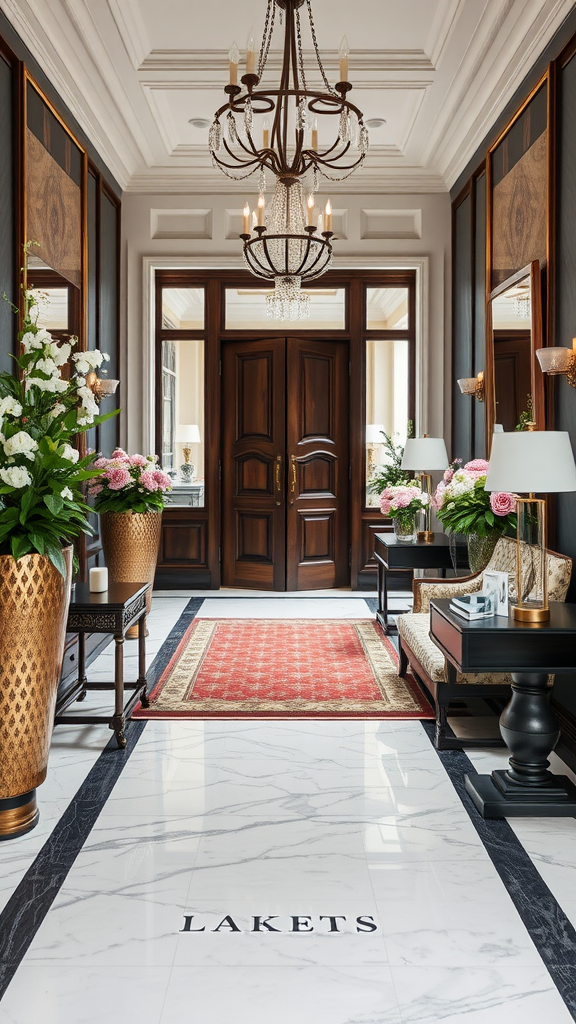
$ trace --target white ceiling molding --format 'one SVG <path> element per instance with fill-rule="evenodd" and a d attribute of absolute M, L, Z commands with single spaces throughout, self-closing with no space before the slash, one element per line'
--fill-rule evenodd
<path fill-rule="evenodd" d="M 217 12 L 208 9 L 197 34 L 182 24 L 183 3 L 158 4 L 145 0 L 0 0 L 0 6 L 125 191 L 244 192 L 247 184 L 236 185 L 211 166 L 206 137 L 188 125 L 191 116 L 211 118 L 221 95 L 227 72 L 227 51 L 222 48 L 222 26 L 238 18 L 233 0 L 219 0 Z M 358 43 L 350 59 L 356 100 L 367 118 L 383 117 L 386 125 L 372 133 L 372 145 L 366 165 L 354 175 L 355 192 L 445 192 L 454 182 L 574 4 L 574 0 L 433 0 L 413 0 L 408 8 L 394 0 L 356 0 L 353 30 Z M 338 55 L 331 37 L 331 48 L 321 51 L 331 78 L 338 73 Z M 273 81 L 280 68 L 279 50 L 271 52 L 266 79 Z M 320 43 L 330 25 L 325 10 L 317 11 Z M 195 38 L 196 49 L 182 48 L 182 39 Z M 332 192 L 344 191 L 349 185 L 329 185 Z M 209 44 L 200 49 L 198 35 Z M 374 47 L 381 38 L 386 47 Z"/>

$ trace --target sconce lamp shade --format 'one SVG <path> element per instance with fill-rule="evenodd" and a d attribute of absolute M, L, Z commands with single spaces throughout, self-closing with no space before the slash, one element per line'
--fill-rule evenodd
<path fill-rule="evenodd" d="M 198 425 L 194 424 L 178 424 L 176 430 L 176 441 L 185 444 L 200 443 L 201 441 L 200 433 Z"/>
<path fill-rule="evenodd" d="M 576 490 L 576 466 L 568 432 L 558 431 L 527 431 L 497 433 L 493 434 L 489 469 L 485 486 L 488 491 L 543 494 Z"/>
<path fill-rule="evenodd" d="M 468 378 L 458 379 L 457 382 L 460 389 L 461 393 L 466 394 L 470 394 L 475 395 L 477 388 L 478 381 L 476 377 L 472 378 Z"/>
<path fill-rule="evenodd" d="M 408 439 L 405 445 L 401 468 L 413 471 L 424 471 L 445 470 L 448 466 L 448 458 L 445 443 L 442 438 L 423 437 Z"/>
<path fill-rule="evenodd" d="M 383 433 L 385 429 L 384 424 L 366 424 L 366 444 L 378 444 L 384 442 L 384 438 Z"/>
<path fill-rule="evenodd" d="M 572 355 L 572 350 L 566 347 L 552 346 L 550 347 L 538 349 L 536 352 L 541 368 L 544 373 L 557 374 L 566 374 L 570 366 Z"/>

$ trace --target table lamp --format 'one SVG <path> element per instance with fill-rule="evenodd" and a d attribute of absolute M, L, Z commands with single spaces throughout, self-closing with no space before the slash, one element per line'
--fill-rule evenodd
<path fill-rule="evenodd" d="M 384 434 L 385 428 L 383 424 L 366 424 L 366 444 L 368 456 L 368 469 L 370 476 L 377 466 L 376 453 L 376 445 L 382 445 L 384 442 Z"/>
<path fill-rule="evenodd" d="M 182 449 L 184 457 L 184 462 L 180 467 L 180 475 L 183 481 L 188 482 L 192 482 L 195 466 L 190 462 L 191 450 L 191 445 L 195 443 L 200 443 L 201 439 L 198 425 L 194 424 L 178 424 L 176 431 L 175 440 L 182 444 Z"/>
<path fill-rule="evenodd" d="M 576 466 L 568 433 L 556 431 L 537 431 L 530 428 L 526 431 L 497 433 L 493 435 L 489 469 L 485 485 L 487 491 L 516 493 L 517 531 L 517 562 L 516 603 L 512 608 L 513 619 L 536 623 L 549 620 L 549 613 L 545 543 L 545 499 L 535 498 L 535 494 L 576 491 Z M 518 491 L 528 496 L 519 498 Z"/>
<path fill-rule="evenodd" d="M 429 494 L 430 498 L 432 494 L 431 471 L 440 470 L 444 471 L 449 465 L 444 439 L 425 436 L 421 438 L 411 438 L 406 441 L 401 468 L 417 473 L 422 490 Z M 434 536 L 431 526 L 431 507 L 429 502 L 424 513 L 424 531 L 418 531 L 417 538 L 428 543 L 433 543 Z"/>

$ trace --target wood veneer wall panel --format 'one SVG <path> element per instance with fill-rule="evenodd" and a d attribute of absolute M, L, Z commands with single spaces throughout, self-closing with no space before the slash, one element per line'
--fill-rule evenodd
<path fill-rule="evenodd" d="M 4 293 L 14 302 L 15 270 L 15 214 L 14 191 L 14 131 L 13 108 L 13 70 L 0 55 L 0 295 Z M 16 332 L 17 321 L 8 303 L 0 301 L 0 371 L 12 369 L 10 357 Z"/>
<path fill-rule="evenodd" d="M 457 383 L 458 379 L 475 376 L 473 368 L 473 336 L 472 223 L 472 198 L 470 192 L 453 211 L 453 354 L 452 377 L 453 384 L 452 431 L 452 457 L 459 457 L 467 461 L 472 458 L 473 442 L 472 433 L 473 399 L 461 393 Z"/>

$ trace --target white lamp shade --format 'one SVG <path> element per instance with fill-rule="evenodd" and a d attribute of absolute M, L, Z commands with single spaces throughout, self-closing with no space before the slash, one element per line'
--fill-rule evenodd
<path fill-rule="evenodd" d="M 178 424 L 176 430 L 176 441 L 183 444 L 201 443 L 200 433 L 198 425 L 194 424 Z"/>
<path fill-rule="evenodd" d="M 366 424 L 366 443 L 371 444 L 384 443 L 384 438 L 383 433 L 385 429 L 384 424 Z"/>
<path fill-rule="evenodd" d="M 407 440 L 405 445 L 401 468 L 413 471 L 424 471 L 445 470 L 448 466 L 448 458 L 445 443 L 442 438 L 422 437 L 424 438 L 412 438 Z"/>
<path fill-rule="evenodd" d="M 552 346 L 536 350 L 536 354 L 538 358 L 542 371 L 546 373 L 557 374 L 566 373 L 570 365 L 572 354 L 572 350 L 565 347 Z"/>
<path fill-rule="evenodd" d="M 493 434 L 489 469 L 485 486 L 487 491 L 502 491 L 522 493 L 546 493 L 576 491 L 576 466 L 568 433 L 557 431 L 519 431 Z"/>

